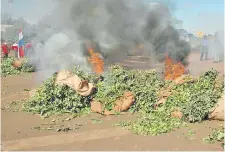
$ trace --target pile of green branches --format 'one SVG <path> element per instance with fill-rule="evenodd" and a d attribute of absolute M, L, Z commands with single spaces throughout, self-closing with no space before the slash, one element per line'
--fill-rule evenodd
<path fill-rule="evenodd" d="M 55 74 L 46 80 L 41 87 L 37 89 L 35 94 L 25 103 L 24 102 L 23 109 L 24 111 L 36 114 L 40 114 L 42 116 L 46 117 L 57 114 L 68 113 L 80 113 L 84 108 L 89 107 L 91 97 L 84 97 L 78 94 L 74 90 L 69 87 L 65 85 L 59 85 L 55 84 L 57 73 L 55 73 Z M 84 72 L 78 67 L 74 67 L 74 73 L 78 75 L 80 78 L 90 81 L 88 82 L 93 82 L 94 78 L 94 76 Z"/>
<path fill-rule="evenodd" d="M 223 128 L 215 129 L 214 127 L 212 134 L 208 135 L 207 137 L 203 138 L 203 141 L 210 144 L 213 144 L 217 142 L 220 142 L 222 147 L 224 148 L 224 126 Z"/>
<path fill-rule="evenodd" d="M 96 95 L 95 96 L 95 100 L 100 101 L 104 106 L 107 110 L 112 110 L 112 107 L 115 101 L 118 97 L 122 96 L 125 91 L 129 91 L 133 93 L 134 93 L 136 102 L 131 109 L 135 111 L 145 110 L 146 112 L 150 112 L 153 108 L 154 103 L 158 100 L 157 91 L 164 85 L 164 81 L 160 80 L 157 74 L 157 71 L 153 70 L 148 70 L 144 71 L 138 70 L 126 70 L 120 66 L 116 65 L 115 66 L 111 66 L 108 71 L 104 74 L 104 81 L 99 82 L 97 85 L 98 91 Z"/>
<path fill-rule="evenodd" d="M 218 79 L 218 72 L 214 70 L 212 70 L 206 72 L 192 82 L 185 83 L 180 85 L 175 85 L 173 89 L 176 93 L 175 93 L 169 98 L 167 103 L 176 103 L 176 107 L 180 108 L 183 114 L 183 118 L 185 121 L 192 122 L 199 122 L 207 118 L 209 112 L 211 108 L 213 108 L 218 101 L 222 94 L 224 88 L 224 84 L 222 80 L 221 83 Z"/>
<path fill-rule="evenodd" d="M 136 121 L 127 123 L 127 127 L 134 131 L 135 133 L 140 134 L 149 134 L 156 135 L 167 132 L 171 131 L 175 128 L 179 127 L 186 122 L 199 122 L 207 118 L 208 115 L 211 108 L 213 108 L 218 101 L 222 94 L 224 86 L 224 83 L 218 81 L 218 73 L 213 70 L 204 73 L 193 81 L 188 82 L 178 85 L 174 85 L 172 89 L 172 95 L 168 97 L 167 101 L 163 105 L 159 107 L 155 110 L 153 110 L 149 113 L 146 111 L 140 115 Z M 183 114 L 182 119 L 171 117 L 171 113 L 178 110 Z"/>
<path fill-rule="evenodd" d="M 94 99 L 101 102 L 106 110 L 111 110 L 115 101 L 118 97 L 122 96 L 125 91 L 131 91 L 135 96 L 135 104 L 129 109 L 133 112 L 138 113 L 138 117 L 135 121 L 126 123 L 127 127 L 138 134 L 149 134 L 156 135 L 171 131 L 175 128 L 179 127 L 186 122 L 199 122 L 207 118 L 210 109 L 215 106 L 223 91 L 223 82 L 218 83 L 218 73 L 213 70 L 206 72 L 192 81 L 188 81 L 182 84 L 178 84 L 160 79 L 156 71 L 154 70 L 141 71 L 137 70 L 128 70 L 116 65 L 108 69 L 103 76 L 104 79 L 100 81 L 95 81 L 95 76 L 84 72 L 76 67 L 73 72 L 79 76 L 79 77 L 95 84 L 97 89 L 97 91 L 92 95 L 88 97 L 83 97 L 79 95 L 73 90 L 67 86 L 63 85 L 64 86 L 55 85 L 56 74 L 44 82 L 44 84 L 37 91 L 35 95 L 31 97 L 29 101 L 24 104 L 24 110 L 30 112 L 37 113 L 43 115 L 50 115 L 60 113 L 78 113 L 82 111 L 82 109 L 89 108 L 91 99 Z M 162 88 L 166 88 L 168 85 L 172 86 L 171 92 L 172 93 L 164 104 L 155 109 L 154 105 L 159 99 L 158 93 Z M 171 117 L 171 113 L 177 110 L 179 110 L 183 115 L 182 119 Z"/>
<path fill-rule="evenodd" d="M 83 97 L 78 94 L 72 89 L 65 85 L 55 85 L 56 74 L 55 74 L 44 82 L 42 86 L 38 88 L 35 95 L 29 99 L 29 101 L 24 104 L 24 109 L 25 111 L 49 116 L 53 114 L 66 113 L 79 113 L 84 108 L 90 107 L 90 100 L 94 98 L 102 103 L 106 109 L 111 110 L 115 100 L 122 95 L 126 91 L 130 91 L 134 93 L 136 98 L 136 104 L 131 108 L 136 111 L 143 109 L 150 111 L 153 107 L 153 105 L 157 100 L 157 91 L 163 83 L 159 79 L 157 75 L 156 71 L 152 70 L 146 71 L 137 71 L 139 70 L 128 71 L 119 66 L 112 66 L 104 75 L 104 81 L 96 81 L 96 76 L 84 72 L 78 67 L 74 67 L 74 74 L 78 75 L 82 79 L 87 80 L 97 86 L 97 93 L 95 93 L 91 96 L 87 97 Z"/>
<path fill-rule="evenodd" d="M 15 60 L 15 58 L 10 57 L 8 58 L 3 58 L 1 61 L 1 76 L 14 75 L 22 73 L 33 72 L 35 71 L 35 67 L 30 64 L 29 63 L 28 58 L 26 58 L 24 59 L 22 64 L 21 67 L 16 68 L 16 67 L 13 66 L 13 64 Z"/>

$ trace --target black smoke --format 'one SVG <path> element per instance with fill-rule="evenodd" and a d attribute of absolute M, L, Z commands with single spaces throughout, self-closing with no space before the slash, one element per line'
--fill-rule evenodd
<path fill-rule="evenodd" d="M 173 4 L 169 4 L 160 2 L 151 5 L 144 0 L 62 0 L 58 0 L 55 10 L 41 21 L 49 28 L 43 28 L 41 34 L 37 36 L 37 39 L 41 37 L 47 39 L 47 40 L 56 33 L 58 38 L 66 38 L 65 43 L 66 47 L 62 48 L 64 51 L 54 51 L 53 42 L 54 39 L 51 39 L 51 45 L 49 44 L 47 48 L 51 48 L 51 51 L 47 50 L 43 50 L 47 57 L 45 60 L 50 61 L 54 61 L 54 66 L 64 68 L 68 65 L 78 64 L 82 65 L 86 65 L 85 60 L 82 60 L 86 55 L 83 43 L 87 41 L 95 42 L 95 45 L 98 50 L 108 62 L 116 62 L 117 60 L 121 60 L 133 51 L 141 43 L 146 45 L 144 49 L 145 54 L 149 54 L 154 55 L 154 58 L 158 61 L 164 61 L 165 55 L 167 54 L 175 60 L 186 64 L 187 57 L 190 52 L 190 47 L 187 42 L 180 40 L 179 34 L 173 25 L 171 11 Z M 59 59 L 55 62 L 54 52 L 60 52 L 62 55 L 66 53 L 68 58 L 71 57 L 71 59 Z M 65 64 L 65 66 L 60 66 L 65 62 L 72 62 L 69 64 Z M 77 48 L 75 52 L 72 47 L 68 47 L 68 45 L 75 47 Z M 79 57 L 79 61 L 75 59 Z M 58 41 L 54 44 L 57 45 Z M 69 57 L 68 54 L 72 54 Z M 46 67 L 43 64 L 42 67 Z M 64 33 L 62 34 L 57 34 L 58 33 Z"/>
<path fill-rule="evenodd" d="M 165 4 L 159 4 L 152 10 L 148 13 L 145 26 L 143 29 L 143 33 L 145 40 L 152 44 L 152 49 L 158 61 L 164 61 L 165 57 L 165 55 L 169 55 L 170 57 L 176 61 L 181 62 L 185 65 L 189 64 L 188 63 L 187 61 L 187 57 L 189 54 L 191 49 L 189 44 L 186 41 L 180 40 L 180 36 L 178 31 L 174 28 L 172 24 L 172 20 L 169 9 L 168 8 Z"/>

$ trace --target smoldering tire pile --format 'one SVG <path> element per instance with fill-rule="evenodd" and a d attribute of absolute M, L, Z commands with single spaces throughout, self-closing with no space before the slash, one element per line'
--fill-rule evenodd
<path fill-rule="evenodd" d="M 199 122 L 209 118 L 217 106 L 218 102 L 221 98 L 224 87 L 223 80 L 218 79 L 218 75 L 217 71 L 212 70 L 205 73 L 198 77 L 187 76 L 183 76 L 174 81 L 166 81 L 162 79 L 157 75 L 157 71 L 153 70 L 139 71 L 141 70 L 126 70 L 119 66 L 116 65 L 109 68 L 109 70 L 99 79 L 95 76 L 84 72 L 75 66 L 73 73 L 77 77 L 79 77 L 79 85 L 68 85 L 69 84 L 73 84 L 72 75 L 70 75 L 70 81 L 66 81 L 67 84 L 56 84 L 57 74 L 55 74 L 43 83 L 41 87 L 37 89 L 36 93 L 23 105 L 23 110 L 41 115 L 46 117 L 54 114 L 63 113 L 75 113 L 79 114 L 86 109 L 92 109 L 93 112 L 97 112 L 105 115 L 125 111 L 118 105 L 126 104 L 128 111 L 137 115 L 137 120 L 130 122 L 124 122 L 123 126 L 139 134 L 150 134 L 155 135 L 171 131 L 181 126 L 186 122 Z M 87 90 L 91 86 L 92 83 L 94 89 L 84 96 L 80 94 L 77 90 L 82 88 Z M 92 104 L 93 102 L 98 103 L 97 105 L 100 110 L 93 109 Z M 122 102 L 119 103 L 119 98 Z M 224 119 L 222 115 L 222 120 Z"/>

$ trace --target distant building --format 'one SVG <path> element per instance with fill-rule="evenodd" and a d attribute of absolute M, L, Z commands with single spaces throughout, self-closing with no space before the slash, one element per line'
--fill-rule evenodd
<path fill-rule="evenodd" d="M 1 32 L 5 32 L 6 28 L 14 26 L 12 25 L 1 25 Z"/>

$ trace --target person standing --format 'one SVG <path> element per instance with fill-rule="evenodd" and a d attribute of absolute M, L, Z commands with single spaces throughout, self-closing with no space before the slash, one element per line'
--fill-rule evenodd
<path fill-rule="evenodd" d="M 200 61 L 202 61 L 205 54 L 205 60 L 208 60 L 208 43 L 207 36 L 205 35 L 202 42 L 201 51 L 200 49 L 201 52 Z"/>
<path fill-rule="evenodd" d="M 1 42 L 1 47 L 3 55 L 3 58 L 8 58 L 9 50 L 7 43 L 3 40 Z"/>
<path fill-rule="evenodd" d="M 18 45 L 19 44 L 15 43 L 11 46 L 11 51 L 12 49 L 15 53 L 15 57 L 18 58 Z"/>
<path fill-rule="evenodd" d="M 214 56 L 213 52 L 214 48 L 214 41 L 213 36 L 209 36 L 211 37 L 208 37 L 208 59 L 212 59 L 213 61 Z"/>
<path fill-rule="evenodd" d="M 220 42 L 218 37 L 218 33 L 216 31 L 215 36 L 215 41 L 214 39 L 215 43 L 214 56 L 214 63 L 216 63 L 220 62 Z"/>

